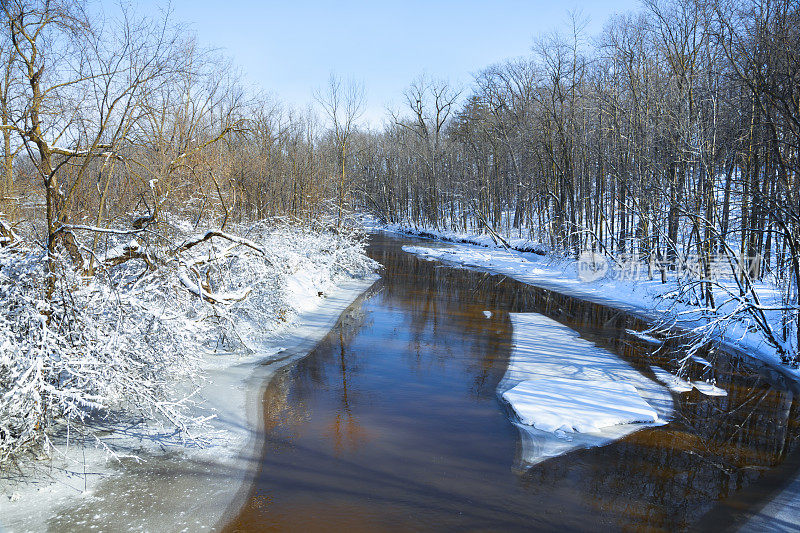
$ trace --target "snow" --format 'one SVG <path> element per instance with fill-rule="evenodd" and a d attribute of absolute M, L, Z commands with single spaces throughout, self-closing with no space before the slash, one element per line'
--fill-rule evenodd
<path fill-rule="evenodd" d="M 800 531 L 800 477 L 796 477 L 765 505 L 756 510 L 746 523 L 742 524 L 737 530 L 742 533 L 784 532 L 788 533 Z"/>
<path fill-rule="evenodd" d="M 483 313 L 484 315 L 487 319 L 492 317 L 492 312 L 490 311 L 484 310 Z"/>
<path fill-rule="evenodd" d="M 468 244 L 489 248 L 494 248 L 503 245 L 490 235 L 482 231 L 483 227 L 473 227 L 471 232 L 459 232 L 439 229 L 435 230 L 428 228 L 420 228 L 399 224 L 382 224 L 367 216 L 363 221 L 364 225 L 373 230 L 380 230 L 427 238 L 434 238 L 440 241 Z M 502 235 L 505 241 L 512 249 L 523 251 L 533 251 L 543 255 L 550 247 L 540 242 L 527 238 Z"/>
<path fill-rule="evenodd" d="M 638 338 L 643 341 L 655 345 L 662 345 L 663 341 L 654 337 L 638 331 L 629 329 L 625 329 L 627 333 Z"/>
<path fill-rule="evenodd" d="M 501 395 L 511 405 L 521 422 L 546 432 L 578 432 L 583 433 L 597 431 L 608 426 L 639 423 L 654 423 L 659 421 L 657 412 L 642 399 L 634 385 L 626 382 L 580 380 L 560 378 L 525 380 Z"/>
<path fill-rule="evenodd" d="M 709 396 L 727 396 L 727 391 L 713 384 L 706 381 L 697 380 L 691 381 L 685 380 L 657 366 L 650 366 L 659 381 L 663 383 L 673 391 L 677 393 L 683 393 L 691 391 L 694 388 L 703 394 Z"/>
<path fill-rule="evenodd" d="M 580 337 L 577 332 L 554 320 L 537 313 L 510 313 L 513 328 L 512 353 L 508 368 L 498 388 L 499 394 L 517 415 L 522 444 L 521 462 L 528 465 L 580 448 L 604 445 L 642 428 L 665 424 L 673 414 L 672 396 L 666 388 L 646 377 L 617 356 Z M 598 394 L 595 402 L 581 392 L 581 386 Z M 542 386 L 541 392 L 536 392 L 538 386 Z"/>
<path fill-rule="evenodd" d="M 714 384 L 704 381 L 691 381 L 692 385 L 699 391 L 704 394 L 708 396 L 727 396 L 727 391 L 719 387 Z"/>
<path fill-rule="evenodd" d="M 285 291 L 287 300 L 293 302 L 296 308 L 301 311 L 309 311 L 317 306 L 319 297 L 319 283 L 314 280 L 313 275 L 309 272 L 301 269 L 289 278 L 285 286 Z"/>

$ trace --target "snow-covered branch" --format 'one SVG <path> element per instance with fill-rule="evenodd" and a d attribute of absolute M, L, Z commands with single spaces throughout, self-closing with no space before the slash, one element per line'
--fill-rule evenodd
<path fill-rule="evenodd" d="M 100 269 L 91 276 L 57 255 L 55 292 L 46 298 L 43 280 L 49 273 L 40 247 L 24 240 L 11 247 L 0 247 L 0 323 L 0 463 L 31 448 L 46 450 L 55 430 L 64 427 L 102 440 L 96 421 L 119 412 L 174 428 L 176 438 L 203 443 L 203 424 L 213 415 L 199 409 L 194 386 L 177 389 L 174 383 L 201 380 L 200 361 L 218 349 L 247 352 L 301 310 L 315 304 L 338 280 L 370 273 L 374 264 L 363 255 L 363 241 L 323 230 L 314 232 L 295 226 L 270 226 L 259 224 L 227 233 L 211 230 L 182 240 L 180 246 L 163 236 L 149 243 L 150 231 L 106 230 L 109 247 L 104 251 L 82 249 L 93 254 Z M 62 231 L 105 230 L 99 227 L 71 225 Z M 147 263 L 147 270 L 128 260 L 136 258 Z"/>

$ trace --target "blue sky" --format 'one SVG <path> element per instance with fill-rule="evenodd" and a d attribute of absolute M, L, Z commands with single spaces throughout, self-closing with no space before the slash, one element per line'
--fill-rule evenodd
<path fill-rule="evenodd" d="M 240 67 L 249 83 L 263 88 L 285 102 L 302 107 L 311 102 L 314 89 L 323 86 L 332 71 L 344 78 L 354 78 L 365 83 L 367 108 L 364 119 L 376 127 L 384 117 L 386 106 L 398 106 L 403 90 L 421 73 L 442 78 L 462 87 L 469 87 L 472 74 L 493 63 L 527 54 L 536 35 L 565 27 L 569 11 L 578 10 L 590 18 L 589 34 L 597 34 L 611 14 L 640 8 L 637 0 L 580 1 L 572 0 L 554 2 L 510 0 L 480 1 L 465 0 L 419 1 L 315 1 L 307 0 L 261 1 L 146 0 L 138 2 L 141 10 L 154 12 L 171 4 L 174 20 L 186 23 L 204 46 L 219 48 Z"/>

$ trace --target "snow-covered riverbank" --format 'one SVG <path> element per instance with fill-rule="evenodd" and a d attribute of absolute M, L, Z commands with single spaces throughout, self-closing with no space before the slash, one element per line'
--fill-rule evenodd
<path fill-rule="evenodd" d="M 59 433 L 51 436 L 54 447 L 38 460 L 24 460 L 4 468 L 0 481 L 0 531 L 37 531 L 55 529 L 194 531 L 211 529 L 218 525 L 256 466 L 262 440 L 260 400 L 265 383 L 276 369 L 306 354 L 330 329 L 344 310 L 375 281 L 374 264 L 363 255 L 358 259 L 359 248 L 338 251 L 332 240 L 307 234 L 288 235 L 284 233 L 271 241 L 270 258 L 281 270 L 264 288 L 257 286 L 250 298 L 262 297 L 237 311 L 229 309 L 228 318 L 234 317 L 229 330 L 243 340 L 234 351 L 206 349 L 197 359 L 194 372 L 177 375 L 171 387 L 179 398 L 182 391 L 192 393 L 186 419 L 214 416 L 205 424 L 197 441 L 182 441 L 173 429 L 139 418 L 128 419 L 121 413 L 108 420 L 92 422 L 92 438 L 85 439 Z M 210 346 L 198 325 L 192 332 L 200 345 Z M 355 259 L 360 268 L 349 269 L 342 264 Z M 199 322 L 208 315 L 191 312 L 191 317 Z M 250 284 L 258 286 L 259 279 L 249 279 Z M 225 285 L 238 281 L 227 279 Z"/>
<path fill-rule="evenodd" d="M 634 279 L 610 268 L 608 274 L 595 279 L 582 279 L 578 272 L 578 261 L 541 254 L 536 246 L 521 239 L 509 242 L 514 248 L 538 250 L 527 252 L 494 244 L 489 236 L 452 234 L 447 232 L 425 232 L 426 237 L 441 237 L 443 242 L 434 239 L 424 245 L 406 246 L 404 250 L 430 260 L 437 260 L 470 268 L 476 268 L 508 276 L 519 281 L 623 311 L 649 322 L 660 322 L 665 325 L 675 326 L 685 331 L 695 329 L 710 333 L 706 335 L 721 341 L 727 348 L 741 351 L 766 362 L 787 375 L 800 380 L 800 370 L 782 364 L 778 353 L 753 326 L 746 316 L 739 321 L 728 321 L 719 325 L 709 325 L 709 321 L 701 316 L 701 311 L 674 299 L 677 288 L 676 282 L 670 279 L 665 283 L 639 275 Z M 762 304 L 780 306 L 778 293 L 767 286 L 759 287 Z M 419 231 L 399 226 L 389 226 L 382 230 L 401 234 L 418 235 Z M 775 321 L 774 327 L 779 327 L 779 313 L 772 313 L 769 317 Z"/>

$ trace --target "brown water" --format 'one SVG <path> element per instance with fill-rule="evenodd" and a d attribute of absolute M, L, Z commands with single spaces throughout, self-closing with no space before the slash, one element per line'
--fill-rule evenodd
<path fill-rule="evenodd" d="M 600 346 L 611 351 L 652 379 L 651 363 L 673 370 L 678 347 L 655 348 L 624 331 L 645 328 L 644 323 L 616 311 L 522 284 L 508 278 L 421 261 L 400 249 L 410 241 L 375 235 L 368 253 L 383 264 L 382 280 L 342 316 L 339 323 L 308 357 L 277 373 L 264 393 L 265 441 L 260 468 L 241 510 L 225 528 L 230 531 L 296 530 L 394 531 L 417 530 L 659 530 L 732 528 L 794 472 L 798 431 L 798 403 L 782 375 L 741 356 L 718 353 L 704 354 L 716 364 L 709 372 L 699 364 L 689 369 L 692 377 L 715 378 L 728 397 L 706 397 L 696 391 L 674 396 L 675 414 L 669 425 L 641 430 L 606 446 L 575 451 L 530 467 L 520 463 L 520 438 L 495 390 L 509 360 L 511 336 L 510 312 L 539 312 L 562 322 Z"/>

